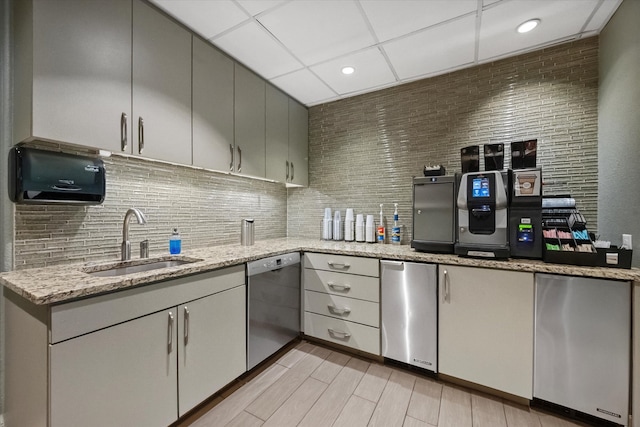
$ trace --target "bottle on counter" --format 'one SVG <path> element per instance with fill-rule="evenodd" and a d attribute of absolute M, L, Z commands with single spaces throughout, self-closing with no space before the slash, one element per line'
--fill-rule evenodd
<path fill-rule="evenodd" d="M 380 243 L 385 243 L 385 231 L 383 215 L 383 204 L 380 204 L 379 223 L 377 229 L 377 242 Z"/>
<path fill-rule="evenodd" d="M 170 254 L 177 255 L 175 254 L 180 254 L 181 250 L 181 238 L 179 233 L 178 232 L 177 228 L 174 228 L 169 240 L 169 248 Z"/>
<path fill-rule="evenodd" d="M 398 203 L 394 203 L 395 208 L 393 220 L 393 224 L 391 236 L 391 240 L 392 244 L 399 245 L 401 244 L 401 229 L 399 224 L 398 207 Z"/>

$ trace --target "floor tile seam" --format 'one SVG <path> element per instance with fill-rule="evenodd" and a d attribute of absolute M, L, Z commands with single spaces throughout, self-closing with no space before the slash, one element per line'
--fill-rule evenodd
<path fill-rule="evenodd" d="M 327 387 L 325 387 L 325 388 L 319 396 L 315 399 L 313 403 L 300 420 L 295 426 L 299 426 L 311 409 L 315 404 L 321 395 L 325 392 Z M 266 419 L 268 420 L 263 420 L 263 424 L 267 423 L 269 419 L 273 417 L 277 411 L 279 409 L 285 405 L 287 401 L 293 397 L 295 393 L 296 392 L 294 392 L 283 403 Z M 321 383 L 324 385 L 325 383 L 316 379 L 309 376 L 305 381 L 309 379 L 312 379 Z M 300 388 L 302 385 L 301 383 Z"/>

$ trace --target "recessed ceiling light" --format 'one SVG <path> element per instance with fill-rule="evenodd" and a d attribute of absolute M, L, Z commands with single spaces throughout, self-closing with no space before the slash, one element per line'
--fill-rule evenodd
<path fill-rule="evenodd" d="M 355 72 L 355 68 L 351 66 L 346 66 L 341 69 L 342 73 L 346 75 L 350 75 L 354 73 Z"/>
<path fill-rule="evenodd" d="M 525 33 L 530 31 L 537 27 L 539 23 L 540 24 L 541 20 L 539 19 L 533 19 L 526 21 L 518 26 L 517 29 L 518 33 Z"/>

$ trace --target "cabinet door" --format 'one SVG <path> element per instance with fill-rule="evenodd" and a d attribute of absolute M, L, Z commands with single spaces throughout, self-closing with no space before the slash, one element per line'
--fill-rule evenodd
<path fill-rule="evenodd" d="M 98 0 L 77 1 L 73 0 L 36 0 L 31 3 L 26 1 L 16 2 L 16 24 L 19 28 L 17 38 L 18 46 L 16 62 L 16 136 L 18 140 L 36 137 L 117 151 L 122 151 L 121 117 L 125 113 L 128 123 L 127 141 L 130 141 L 131 121 L 131 0 L 102 1 Z M 31 45 L 21 43 L 32 36 Z M 32 65 L 32 74 L 24 68 Z"/>
<path fill-rule="evenodd" d="M 529 399 L 532 399 L 533 366 L 534 277 L 532 273 L 453 266 L 439 266 L 439 372 L 445 374 Z"/>
<path fill-rule="evenodd" d="M 179 307 L 179 333 L 178 340 L 180 347 L 178 367 L 179 373 L 179 415 L 181 416 L 246 371 L 246 286 L 242 285 L 189 303 Z"/>
<path fill-rule="evenodd" d="M 234 126 L 233 122 L 234 108 L 234 62 L 209 44 L 197 37 L 193 37 L 193 87 L 192 91 L 193 103 L 193 165 L 221 171 L 229 171 L 233 169 L 234 135 Z"/>
<path fill-rule="evenodd" d="M 272 86 L 267 84 L 266 89 L 266 177 L 281 182 L 286 182 L 290 177 L 290 168 L 288 156 L 289 136 L 289 100 L 288 96 Z"/>
<path fill-rule="evenodd" d="M 134 154 L 184 164 L 192 164 L 191 135 L 191 49 L 192 37 L 189 32 L 150 6 L 139 0 L 133 1 L 133 102 Z"/>
<path fill-rule="evenodd" d="M 291 165 L 291 173 L 289 179 L 290 183 L 306 186 L 308 185 L 308 111 L 306 107 L 291 99 L 289 101 L 289 153 L 288 157 Z"/>
<path fill-rule="evenodd" d="M 51 427 L 84 426 L 166 426 L 177 420 L 177 321 L 175 308 L 159 312 L 50 346 L 50 395 Z"/>
<path fill-rule="evenodd" d="M 235 172 L 258 177 L 265 177 L 265 90 L 266 85 L 264 80 L 239 64 L 235 64 L 235 146 L 236 150 L 235 161 Z"/>

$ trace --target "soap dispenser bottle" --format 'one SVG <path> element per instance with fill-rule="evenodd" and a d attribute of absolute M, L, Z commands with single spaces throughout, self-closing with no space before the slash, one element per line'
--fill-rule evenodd
<path fill-rule="evenodd" d="M 398 203 L 394 203 L 395 211 L 394 209 L 393 224 L 391 238 L 392 244 L 399 245 L 401 244 L 401 230 L 399 222 L 398 207 Z"/>
<path fill-rule="evenodd" d="M 179 254 L 180 254 L 181 250 L 181 238 L 179 233 L 178 232 L 177 228 L 174 228 L 171 236 L 169 240 L 169 246 L 170 254 L 174 255 Z"/>
<path fill-rule="evenodd" d="M 380 204 L 379 223 L 377 229 L 377 239 L 378 243 L 380 243 L 384 244 L 385 242 L 385 230 L 383 214 L 383 204 Z"/>

